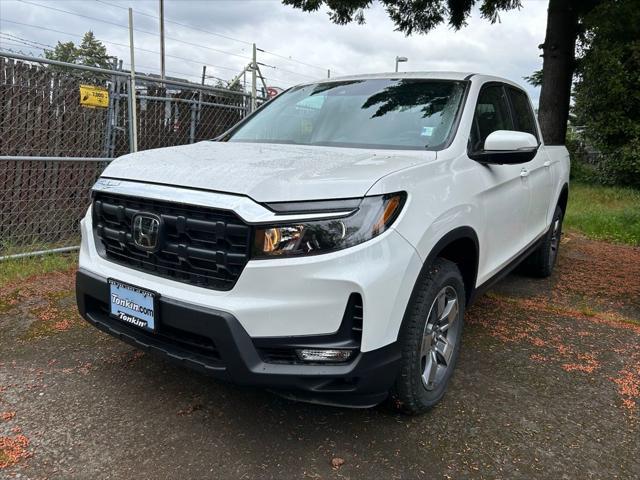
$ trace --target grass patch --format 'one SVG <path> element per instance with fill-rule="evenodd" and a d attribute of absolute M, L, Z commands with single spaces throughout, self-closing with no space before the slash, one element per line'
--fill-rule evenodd
<path fill-rule="evenodd" d="M 61 332 L 66 331 L 77 326 L 85 326 L 78 314 L 74 299 L 75 289 L 49 292 L 44 295 L 46 299 L 46 304 L 32 309 L 28 312 L 36 318 L 31 324 L 27 331 L 21 339 L 28 340 L 49 336 Z"/>
<path fill-rule="evenodd" d="M 640 191 L 627 188 L 597 186 L 575 183 L 570 186 L 569 202 L 567 212 L 564 221 L 565 226 L 579 231 L 593 239 L 610 241 L 632 245 L 640 246 Z"/>
<path fill-rule="evenodd" d="M 30 277 L 34 275 L 44 274 L 49 272 L 65 270 L 77 265 L 78 257 L 76 252 L 70 253 L 62 253 L 41 255 L 41 256 L 19 258 L 0 261 L 0 286 L 12 282 Z"/>
<path fill-rule="evenodd" d="M 19 289 L 12 291 L 9 295 L 4 296 L 0 296 L 0 316 L 16 308 L 18 303 L 19 293 Z"/>
<path fill-rule="evenodd" d="M 22 337 L 23 340 L 31 340 L 49 336 L 66 331 L 77 326 L 83 326 L 88 325 L 81 321 L 75 305 L 62 308 L 50 304 L 45 306 L 34 309 L 29 312 L 36 317 L 36 318 Z"/>

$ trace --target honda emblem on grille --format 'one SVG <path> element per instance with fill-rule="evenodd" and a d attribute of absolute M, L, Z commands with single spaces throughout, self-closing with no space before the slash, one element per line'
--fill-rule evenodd
<path fill-rule="evenodd" d="M 157 251 L 160 247 L 162 221 L 161 218 L 156 215 L 148 213 L 140 213 L 133 216 L 133 223 L 132 234 L 135 245 L 139 248 L 148 251 Z"/>

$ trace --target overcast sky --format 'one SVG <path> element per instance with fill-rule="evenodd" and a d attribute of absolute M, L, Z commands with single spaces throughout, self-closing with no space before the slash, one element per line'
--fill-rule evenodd
<path fill-rule="evenodd" d="M 250 59 L 252 42 L 269 53 L 258 52 L 258 61 L 271 66 L 262 68 L 268 84 L 284 87 L 326 76 L 329 68 L 333 76 L 360 73 L 393 71 L 395 55 L 408 56 L 409 62 L 401 65 L 401 70 L 421 71 L 438 70 L 469 71 L 503 76 L 526 86 L 534 103 L 538 102 L 539 91 L 525 84 L 522 77 L 541 67 L 540 52 L 537 47 L 544 40 L 547 0 L 523 0 L 523 9 L 500 14 L 500 22 L 493 25 L 474 11 L 467 27 L 457 32 L 444 25 L 426 35 L 407 36 L 395 31 L 383 8 L 375 3 L 366 13 L 366 25 L 332 25 L 325 10 L 309 14 L 280 4 L 279 0 L 165 0 L 166 69 L 169 76 L 199 80 L 203 64 L 207 64 L 207 74 L 230 80 Z M 58 41 L 78 41 L 83 32 L 91 30 L 104 42 L 110 53 L 129 63 L 127 6 L 134 9 L 136 68 L 147 73 L 159 73 L 159 54 L 146 51 L 159 52 L 158 0 L 0 0 L 0 48 L 40 54 L 37 46 L 25 46 L 24 40 L 52 46 Z M 187 25 L 191 28 L 175 24 L 170 21 Z"/>

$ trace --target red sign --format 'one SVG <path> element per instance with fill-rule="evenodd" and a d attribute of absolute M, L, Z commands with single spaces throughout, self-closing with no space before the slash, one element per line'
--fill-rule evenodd
<path fill-rule="evenodd" d="M 273 87 L 269 86 L 271 87 L 267 87 L 267 94 L 268 98 L 272 98 L 276 96 L 284 90 L 279 87 Z"/>

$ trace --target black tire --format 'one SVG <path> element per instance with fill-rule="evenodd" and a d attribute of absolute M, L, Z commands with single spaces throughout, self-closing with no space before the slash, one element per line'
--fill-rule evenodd
<path fill-rule="evenodd" d="M 552 273 L 556 263 L 559 249 L 562 230 L 563 212 L 561 208 L 557 206 L 549 229 L 539 247 L 527 258 L 523 264 L 524 270 L 529 275 L 540 278 L 544 278 L 549 277 Z"/>
<path fill-rule="evenodd" d="M 413 415 L 421 414 L 437 404 L 444 395 L 455 366 L 460 348 L 463 324 L 465 301 L 465 291 L 463 279 L 457 266 L 453 262 L 438 258 L 419 278 L 408 306 L 399 335 L 399 341 L 402 355 L 400 372 L 390 396 L 391 404 L 394 408 Z M 451 324 L 444 333 L 445 341 L 436 340 L 443 333 L 434 321 L 441 311 L 446 312 L 446 308 L 454 297 L 457 303 L 456 315 L 451 314 Z M 450 342 L 452 346 L 450 351 L 441 346 Z M 429 382 L 430 374 L 433 374 L 434 382 Z M 446 363 L 446 369 L 440 370 L 443 366 L 439 362 Z M 436 356 L 436 365 L 431 363 Z M 440 310 L 443 301 L 444 308 Z M 428 352 L 425 356 L 425 348 Z"/>

